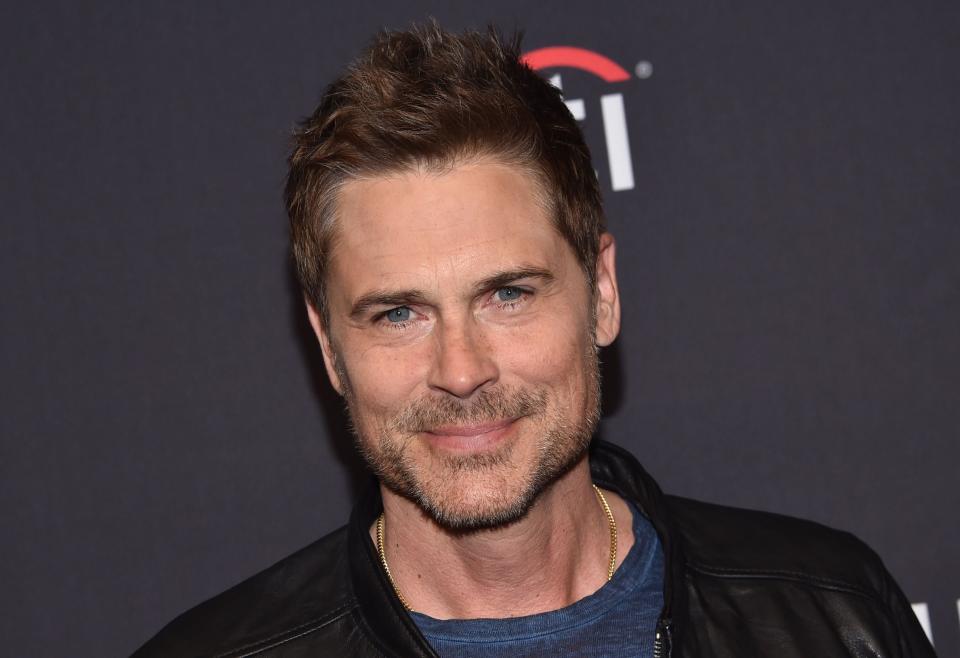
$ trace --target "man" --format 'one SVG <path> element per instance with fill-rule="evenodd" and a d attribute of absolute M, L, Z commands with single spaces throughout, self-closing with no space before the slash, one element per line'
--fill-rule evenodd
<path fill-rule="evenodd" d="M 631 455 L 610 444 L 591 440 L 599 415 L 598 349 L 614 341 L 620 322 L 614 239 L 605 231 L 598 186 L 582 136 L 556 90 L 518 61 L 519 44 L 504 44 L 495 33 L 452 36 L 433 24 L 407 32 L 383 34 L 329 91 L 296 136 L 287 188 L 293 251 L 309 314 L 333 387 L 345 398 L 359 447 L 377 480 L 343 528 L 177 619 L 138 652 L 137 656 L 804 656 L 933 656 L 905 598 L 875 555 L 854 537 L 807 522 L 664 496 Z"/>

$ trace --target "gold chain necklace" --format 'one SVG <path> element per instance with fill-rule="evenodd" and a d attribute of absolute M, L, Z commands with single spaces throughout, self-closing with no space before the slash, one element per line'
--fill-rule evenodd
<path fill-rule="evenodd" d="M 615 519 L 604 495 L 594 483 L 593 488 L 607 518 L 610 535 L 610 547 L 607 574 L 607 582 L 611 580 L 615 571 L 617 555 L 617 527 Z M 380 513 L 376 523 L 376 545 L 382 566 L 399 600 L 406 610 L 412 609 L 400 591 L 394 580 L 386 559 L 384 548 L 384 514 Z"/>

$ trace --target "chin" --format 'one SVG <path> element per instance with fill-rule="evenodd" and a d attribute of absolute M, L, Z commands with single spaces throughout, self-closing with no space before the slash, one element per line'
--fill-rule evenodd
<path fill-rule="evenodd" d="M 364 427 L 363 415 L 353 415 L 354 406 L 348 403 L 357 444 L 365 460 L 382 484 L 396 494 L 413 502 L 438 525 L 452 531 L 468 531 L 501 527 L 522 519 L 545 490 L 584 459 L 599 416 L 598 390 L 595 378 L 588 397 L 572 405 L 550 404 L 546 390 L 527 393 L 498 389 L 487 394 L 486 402 L 464 409 L 448 400 L 417 403 L 411 412 Z M 496 440 L 466 450 L 458 441 L 436 440 L 424 435 L 423 428 L 454 422 L 477 423 L 511 417 L 523 419 Z M 570 414 L 570 408 L 582 407 L 581 412 Z"/>
<path fill-rule="evenodd" d="M 381 481 L 394 491 L 416 503 L 424 513 L 440 526 L 450 531 L 463 532 L 499 528 L 516 522 L 525 517 L 540 495 L 584 458 L 589 441 L 589 436 L 576 442 L 560 443 L 549 443 L 550 449 L 541 454 L 541 459 L 521 462 L 532 466 L 524 470 L 509 458 L 512 451 L 508 450 L 491 455 L 474 455 L 469 458 L 450 458 L 437 460 L 432 463 L 430 473 L 424 477 L 409 473 L 398 482 L 390 477 L 381 477 Z M 562 444 L 568 449 L 561 451 L 557 450 Z"/>
<path fill-rule="evenodd" d="M 526 515 L 540 491 L 529 482 L 524 486 L 518 486 L 519 479 L 493 477 L 488 473 L 473 473 L 447 478 L 441 483 L 434 482 L 426 483 L 410 492 L 410 498 L 437 524 L 449 530 L 462 532 L 501 527 L 518 521 Z"/>

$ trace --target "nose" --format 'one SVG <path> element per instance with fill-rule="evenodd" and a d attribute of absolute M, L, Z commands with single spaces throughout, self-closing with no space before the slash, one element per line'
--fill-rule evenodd
<path fill-rule="evenodd" d="M 467 399 L 488 385 L 496 381 L 499 374 L 492 348 L 482 334 L 481 330 L 469 319 L 455 324 L 445 323 L 435 332 L 436 346 L 434 359 L 428 381 L 430 388 L 447 393 L 462 399 Z"/>

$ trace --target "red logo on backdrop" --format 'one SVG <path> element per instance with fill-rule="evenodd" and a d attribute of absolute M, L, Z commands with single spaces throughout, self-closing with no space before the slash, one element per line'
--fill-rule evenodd
<path fill-rule="evenodd" d="M 600 104 L 612 189 L 618 191 L 633 189 L 635 185 L 623 97 L 620 93 L 601 95 Z M 609 58 L 591 50 L 569 46 L 550 46 L 531 51 L 520 58 L 532 68 L 539 71 L 547 69 L 572 68 L 587 72 L 609 83 L 628 81 L 632 77 L 624 68 Z M 580 122 L 587 118 L 587 108 L 583 99 L 566 99 L 565 102 L 573 117 Z M 551 84 L 562 90 L 562 81 L 559 72 L 549 77 Z"/>
<path fill-rule="evenodd" d="M 525 54 L 521 59 L 531 67 L 536 70 L 565 67 L 574 68 L 588 72 L 608 82 L 620 82 L 630 79 L 629 73 L 615 62 L 605 56 L 590 50 L 576 47 L 562 46 L 555 46 L 538 49 Z"/>

